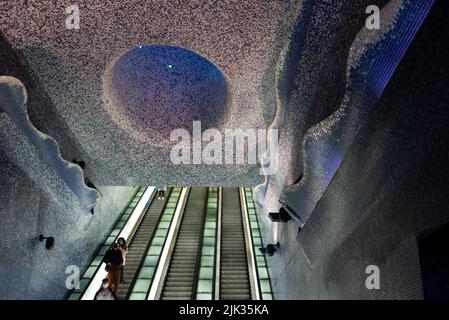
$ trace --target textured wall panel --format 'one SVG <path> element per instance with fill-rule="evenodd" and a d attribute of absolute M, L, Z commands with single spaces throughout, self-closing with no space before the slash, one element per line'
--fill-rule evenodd
<path fill-rule="evenodd" d="M 66 275 L 65 270 L 68 265 L 76 265 L 83 269 L 104 239 L 114 222 L 134 193 L 136 189 L 132 187 L 99 187 L 103 195 L 95 210 L 95 215 L 86 214 L 72 193 L 50 168 L 45 166 L 35 153 L 30 152 L 23 164 L 30 169 L 24 170 L 15 163 L 17 159 L 11 158 L 14 154 L 2 147 L 0 153 L 0 230 L 3 240 L 0 246 L 0 299 L 63 299 L 67 291 L 65 284 Z M 55 247 L 51 250 L 46 250 L 44 243 L 37 240 L 40 234 L 55 237 Z M 17 140 L 25 139 L 18 133 Z M 41 175 L 35 175 L 35 170 L 39 171 Z"/>
<path fill-rule="evenodd" d="M 449 170 L 447 166 L 449 159 L 449 133 L 447 129 L 449 96 L 446 85 L 448 81 L 448 53 L 444 43 L 449 30 L 446 14 L 448 2 L 441 1 L 436 3 L 375 107 L 353 143 L 336 174 L 317 205 L 310 219 L 296 240 L 293 236 L 293 222 L 279 226 L 280 251 L 271 259 L 271 273 L 275 298 L 326 299 L 418 299 L 423 298 L 416 238 L 435 230 L 449 221 L 447 209 L 449 205 Z M 381 290 L 370 290 L 365 289 L 365 267 L 372 264 L 377 265 L 381 273 Z M 291 279 L 291 283 L 286 283 L 286 279 Z"/>

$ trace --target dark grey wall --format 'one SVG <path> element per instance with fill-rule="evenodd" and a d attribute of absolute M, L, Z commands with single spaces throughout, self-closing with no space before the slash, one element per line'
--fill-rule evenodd
<path fill-rule="evenodd" d="M 376 106 L 351 147 L 331 183 L 316 206 L 309 221 L 296 238 L 296 225 L 292 222 L 278 226 L 281 248 L 270 261 L 274 294 L 276 299 L 419 299 L 423 296 L 417 239 L 428 234 L 449 222 L 449 145 L 449 120 L 448 61 L 447 36 L 449 29 L 446 15 L 448 5 L 446 1 L 437 1 Z M 366 275 L 365 268 L 369 265 L 376 265 L 380 268 L 381 290 L 368 290 L 365 286 Z"/>
<path fill-rule="evenodd" d="M 104 196 L 97 205 L 94 216 L 82 210 L 67 193 L 67 203 L 57 200 L 44 190 L 26 173 L 6 157 L 4 153 L 0 151 L 0 232 L 2 239 L 0 247 L 0 299 L 59 299 L 64 298 L 67 292 L 65 285 L 66 276 L 65 272 L 67 265 L 76 265 L 83 269 L 106 236 L 118 216 L 124 208 L 136 190 L 132 187 L 100 187 Z M 46 250 L 44 244 L 36 239 L 41 234 L 55 237 L 55 247 L 51 250 Z M 35 161 L 31 155 L 30 160 Z M 67 191 L 61 190 L 62 194 Z"/>

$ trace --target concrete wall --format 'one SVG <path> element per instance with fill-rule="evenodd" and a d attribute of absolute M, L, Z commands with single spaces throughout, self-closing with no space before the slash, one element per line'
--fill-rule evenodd
<path fill-rule="evenodd" d="M 47 192 L 27 173 L 17 166 L 4 152 L 0 150 L 0 232 L 2 239 L 0 246 L 0 299 L 63 299 L 66 294 L 65 281 L 66 277 L 65 270 L 68 265 L 76 265 L 83 269 L 106 236 L 117 218 L 137 190 L 133 187 L 99 187 L 104 196 L 97 206 L 93 216 L 81 208 L 66 189 L 61 188 L 61 197 L 57 199 Z M 46 250 L 43 242 L 39 242 L 37 237 L 41 234 L 55 237 L 55 244 L 53 250 Z M 31 154 L 28 161 L 40 161 Z M 49 183 L 43 179 L 42 183 Z"/>
<path fill-rule="evenodd" d="M 449 52 L 444 45 L 449 29 L 447 19 L 444 14 L 449 6 L 446 1 L 439 1 L 432 10 L 373 111 L 359 133 L 329 186 L 315 208 L 310 219 L 297 237 L 297 225 L 292 222 L 279 226 L 280 250 L 270 259 L 270 269 L 275 299 L 423 299 L 422 283 L 417 240 L 449 222 L 449 177 L 449 169 L 447 165 L 449 158 L 449 133 L 447 129 L 449 96 L 447 89 L 449 64 L 447 58 Z M 369 290 L 364 286 L 367 275 L 364 271 L 368 265 L 377 265 L 380 269 L 380 290 Z M 270 232 L 266 232 L 266 241 L 272 241 Z"/>

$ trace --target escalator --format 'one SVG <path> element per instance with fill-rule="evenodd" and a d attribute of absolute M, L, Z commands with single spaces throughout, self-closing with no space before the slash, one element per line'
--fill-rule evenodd
<path fill-rule="evenodd" d="M 179 229 L 164 281 L 160 296 L 160 300 L 185 299 L 194 299 L 196 288 L 196 284 L 201 246 L 201 241 L 203 234 L 204 224 L 206 213 L 206 207 L 208 192 L 208 188 L 191 188 L 185 210 L 180 223 Z"/>
<path fill-rule="evenodd" d="M 129 251 L 124 269 L 123 282 L 120 286 L 117 295 L 119 300 L 147 300 L 162 299 L 208 300 L 212 299 L 231 300 L 272 299 L 271 291 L 265 258 L 259 254 L 258 248 L 263 247 L 253 199 L 250 188 L 215 188 L 197 187 L 195 188 L 170 188 L 164 200 L 153 197 L 151 205 L 147 205 L 154 188 L 145 188 L 137 193 L 113 230 L 104 245 L 83 276 L 80 289 L 72 293 L 71 299 L 89 300 L 93 298 L 106 274 L 102 260 L 105 252 L 120 236 L 129 240 Z"/>
<path fill-rule="evenodd" d="M 246 248 L 243 221 L 239 193 L 239 188 L 222 188 L 222 210 L 221 233 L 220 286 L 220 300 L 251 300 L 251 289 Z"/>
<path fill-rule="evenodd" d="M 154 198 L 150 206 L 146 211 L 129 243 L 129 250 L 123 272 L 123 278 L 116 297 L 120 300 L 125 300 L 129 293 L 131 285 L 136 275 L 147 248 L 152 238 L 159 221 L 161 214 L 163 211 L 171 190 L 169 189 L 164 199 L 160 199 Z"/>

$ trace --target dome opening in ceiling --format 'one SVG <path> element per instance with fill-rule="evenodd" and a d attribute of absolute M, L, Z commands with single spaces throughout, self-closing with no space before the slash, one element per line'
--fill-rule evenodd
<path fill-rule="evenodd" d="M 116 120 L 129 129 L 140 135 L 149 135 L 154 140 L 169 140 L 171 131 L 178 128 L 191 129 L 193 121 L 201 121 L 203 129 L 218 127 L 223 118 L 228 104 L 228 86 L 224 75 L 215 65 L 203 57 L 191 51 L 174 46 L 156 45 L 140 46 L 129 51 L 120 57 L 112 67 L 108 81 L 109 91 L 109 97 L 112 101 Z"/>

